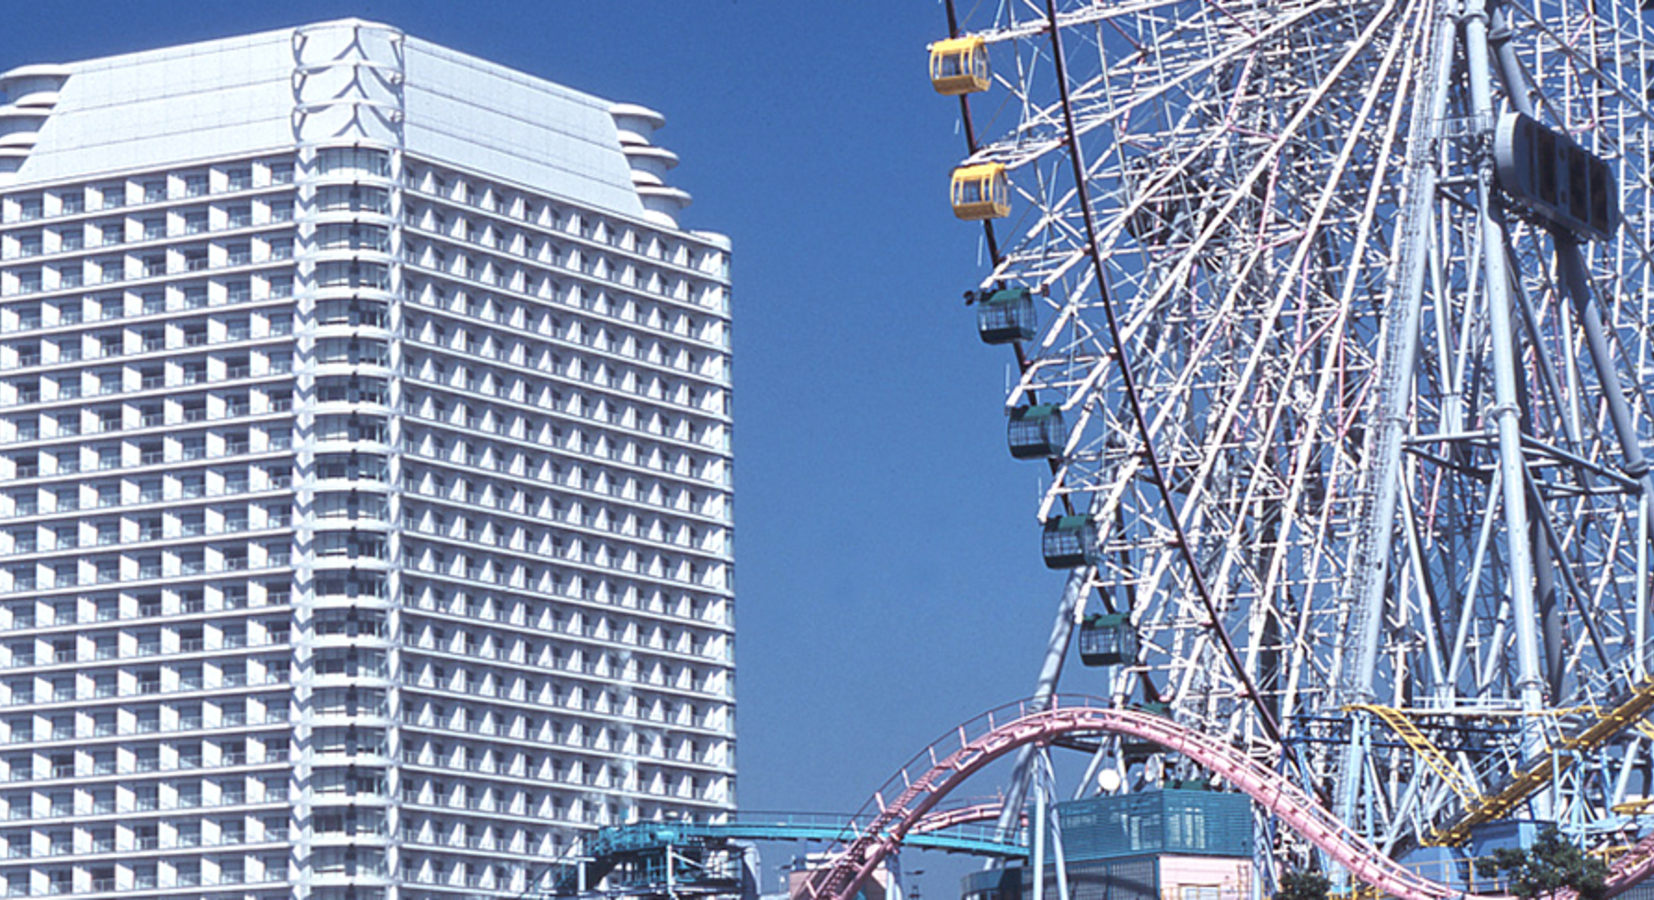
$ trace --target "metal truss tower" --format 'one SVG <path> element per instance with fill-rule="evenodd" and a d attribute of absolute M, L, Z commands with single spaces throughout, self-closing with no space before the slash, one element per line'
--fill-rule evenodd
<path fill-rule="evenodd" d="M 1140 703 L 1295 770 L 1312 794 L 1386 850 L 1461 840 L 1468 825 L 1524 808 L 1545 817 L 1611 825 L 1610 807 L 1653 790 L 1647 738 L 1601 715 L 1611 708 L 1640 715 L 1648 657 L 1649 452 L 1654 426 L 1643 384 L 1654 373 L 1649 209 L 1654 36 L 1635 4 L 1617 0 L 1127 0 L 1105 3 L 1003 0 L 950 20 L 952 36 L 931 48 L 937 90 L 960 96 L 970 148 L 952 183 L 955 214 L 985 221 L 993 268 L 972 293 L 984 340 L 1014 347 L 1019 377 L 1005 400 L 1012 454 L 1051 464 L 1039 513 L 1046 564 L 1069 572 L 1040 689 L 1052 690 L 1076 626 L 1118 701 Z M 1115 741 L 1098 764 L 1132 772 L 1132 755 Z M 1575 756 L 1590 758 L 1567 793 L 1553 789 Z"/>

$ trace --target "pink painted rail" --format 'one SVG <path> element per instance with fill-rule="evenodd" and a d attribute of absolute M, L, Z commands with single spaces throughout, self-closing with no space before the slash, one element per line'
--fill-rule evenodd
<path fill-rule="evenodd" d="M 1606 896 L 1610 898 L 1616 897 L 1631 887 L 1644 880 L 1654 873 L 1654 834 L 1640 841 L 1616 861 L 1611 871 Z M 1573 900 L 1571 895 L 1567 900 Z"/>
<path fill-rule="evenodd" d="M 917 834 L 944 829 L 955 826 L 980 822 L 997 820 L 1003 808 L 1003 801 L 995 801 L 966 806 L 954 809 L 934 810 L 913 826 L 908 833 Z"/>
<path fill-rule="evenodd" d="M 1235 748 L 1162 717 L 1138 711 L 1110 708 L 1091 698 L 1060 697 L 1043 709 L 1028 701 L 995 710 L 961 726 L 920 753 L 879 790 L 855 818 L 854 836 L 832 866 L 819 871 L 802 889 L 805 900 L 853 900 L 857 888 L 946 795 L 985 766 L 1023 745 L 1047 743 L 1063 735 L 1113 733 L 1149 740 L 1180 753 L 1233 784 L 1363 882 L 1402 900 L 1442 900 L 1461 894 L 1448 886 L 1419 876 L 1388 857 L 1328 812 L 1294 783 Z M 1610 880 L 1610 894 L 1617 894 L 1654 871 L 1654 840 L 1642 842 L 1617 865 Z"/>

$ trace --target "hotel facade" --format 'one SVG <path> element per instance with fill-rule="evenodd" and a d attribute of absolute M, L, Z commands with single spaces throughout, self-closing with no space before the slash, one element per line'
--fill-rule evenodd
<path fill-rule="evenodd" d="M 665 183 L 676 157 L 652 142 L 662 117 L 639 106 L 611 103 L 363 21 L 347 20 L 64 65 L 20 64 L 0 80 L 0 540 L 0 880 L 7 895 L 401 900 L 523 895 L 581 832 L 606 824 L 677 817 L 717 821 L 735 806 L 728 240 L 678 226 L 689 195 Z"/>

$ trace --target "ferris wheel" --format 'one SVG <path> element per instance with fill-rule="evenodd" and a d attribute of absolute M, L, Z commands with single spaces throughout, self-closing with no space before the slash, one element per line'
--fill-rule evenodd
<path fill-rule="evenodd" d="M 1009 455 L 1050 469 L 1036 517 L 1044 563 L 1067 574 L 1039 690 L 1053 691 L 1072 642 L 1088 666 L 1086 687 L 1290 766 L 1311 793 L 1385 849 L 1461 841 L 1475 824 L 1523 811 L 1590 830 L 1618 827 L 1654 789 L 1649 737 L 1635 727 L 1650 704 L 1649 525 L 1654 418 L 1644 386 L 1654 377 L 1650 161 L 1654 142 L 1654 35 L 1644 13 L 1626 0 L 1003 0 L 960 11 L 948 0 L 950 37 L 930 47 L 935 89 L 960 100 L 968 146 L 950 184 L 954 214 L 983 224 L 993 265 L 969 294 L 982 341 L 1012 349 L 1018 374 L 1005 399 Z M 1142 750 L 1115 740 L 1098 763 L 1142 779 Z"/>

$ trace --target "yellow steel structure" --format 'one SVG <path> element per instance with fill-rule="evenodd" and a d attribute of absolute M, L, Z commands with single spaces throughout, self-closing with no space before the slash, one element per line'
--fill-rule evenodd
<path fill-rule="evenodd" d="M 1461 799 L 1467 808 L 1482 802 L 1482 796 L 1472 781 L 1461 772 L 1458 767 L 1417 728 L 1407 714 L 1397 708 L 1372 704 L 1353 704 L 1344 709 L 1368 712 L 1383 722 L 1403 740 L 1432 770 L 1436 772 Z"/>
<path fill-rule="evenodd" d="M 1010 211 L 1009 184 L 1005 166 L 998 162 L 957 167 L 952 173 L 951 200 L 954 215 L 961 220 L 976 221 L 1009 216 Z"/>
<path fill-rule="evenodd" d="M 940 94 L 954 96 L 988 90 L 991 80 L 986 43 L 981 37 L 961 37 L 936 42 L 930 46 L 930 77 L 934 88 Z"/>
<path fill-rule="evenodd" d="M 1646 797 L 1627 801 L 1612 806 L 1611 811 L 1617 814 L 1634 816 L 1644 814 L 1654 803 L 1654 798 Z"/>
<path fill-rule="evenodd" d="M 1379 900 L 1381 893 L 1377 888 L 1362 882 L 1355 881 L 1349 890 L 1341 892 L 1336 892 L 1329 895 L 1332 900 Z"/>
<path fill-rule="evenodd" d="M 1436 845 L 1456 845 L 1466 841 L 1475 826 L 1506 816 L 1531 795 L 1548 784 L 1566 767 L 1572 764 L 1574 755 L 1554 752 L 1543 755 L 1527 768 L 1520 771 L 1496 794 L 1483 798 L 1476 804 L 1467 804 L 1465 813 L 1455 822 L 1435 832 L 1427 843 Z M 1615 735 L 1637 724 L 1654 706 L 1654 677 L 1642 676 L 1615 707 L 1602 714 L 1576 735 L 1562 737 L 1555 748 L 1560 751 L 1584 751 L 1594 749 Z"/>

